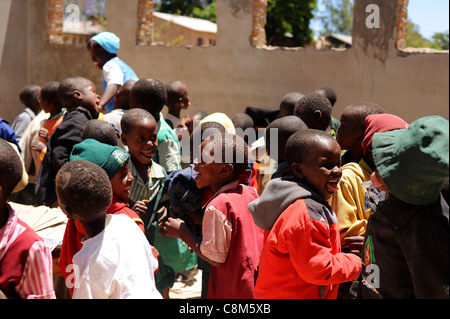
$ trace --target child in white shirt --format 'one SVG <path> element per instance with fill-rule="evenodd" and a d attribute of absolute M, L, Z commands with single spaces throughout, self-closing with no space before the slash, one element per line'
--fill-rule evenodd
<path fill-rule="evenodd" d="M 128 298 L 141 299 L 158 299 L 162 297 L 155 287 L 154 273 L 158 266 L 157 261 L 152 254 L 151 248 L 145 236 L 136 224 L 127 216 L 112 216 L 105 213 L 111 203 L 112 197 L 111 183 L 105 171 L 97 165 L 87 161 L 80 160 L 65 164 L 56 175 L 56 190 L 59 204 L 64 213 L 70 218 L 78 219 L 83 225 L 86 231 L 82 249 L 73 258 L 74 277 L 67 277 L 66 283 L 74 288 L 73 299 L 124 299 Z"/>

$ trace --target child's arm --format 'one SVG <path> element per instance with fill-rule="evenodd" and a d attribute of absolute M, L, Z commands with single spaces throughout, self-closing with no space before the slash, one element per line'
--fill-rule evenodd
<path fill-rule="evenodd" d="M 180 219 L 174 219 L 170 217 L 163 221 L 158 225 L 162 230 L 161 235 L 165 236 L 169 236 L 177 238 L 181 238 L 198 256 L 206 261 L 213 266 L 218 267 L 224 263 L 219 263 L 210 259 L 204 255 L 201 251 L 200 247 L 201 243 L 197 238 L 190 230 L 186 225 L 184 221 Z"/>
<path fill-rule="evenodd" d="M 100 100 L 100 102 L 98 106 L 99 110 L 99 112 L 104 112 L 104 106 L 105 106 L 109 103 L 111 99 L 115 97 L 115 96 L 118 92 L 120 87 L 120 85 L 116 84 L 108 84 Z"/>

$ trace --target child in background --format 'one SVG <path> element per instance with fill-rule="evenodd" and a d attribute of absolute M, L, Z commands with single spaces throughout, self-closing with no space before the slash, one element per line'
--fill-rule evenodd
<path fill-rule="evenodd" d="M 39 101 L 39 96 L 41 88 L 36 85 L 26 85 L 21 91 L 19 95 L 20 101 L 26 107 L 15 119 L 11 127 L 14 131 L 16 135 L 17 141 L 19 142 L 25 130 L 29 124 L 36 116 L 41 110 L 41 107 Z"/>
<path fill-rule="evenodd" d="M 268 125 L 264 133 L 264 139 L 267 153 L 273 160 L 277 161 L 277 168 L 275 172 L 272 177 L 272 179 L 275 178 L 287 176 L 292 176 L 291 171 L 286 161 L 285 152 L 285 147 L 288 140 L 293 134 L 299 131 L 307 130 L 308 128 L 304 122 L 299 118 L 295 116 L 290 115 L 275 120 Z M 277 154 L 271 154 L 271 137 L 273 133 L 278 138 L 273 140 L 276 144 Z M 272 130 L 276 130 L 277 131 L 272 133 Z"/>
<path fill-rule="evenodd" d="M 50 250 L 43 240 L 27 225 L 20 220 L 15 212 L 7 202 L 9 197 L 13 190 L 22 178 L 23 166 L 19 156 L 9 143 L 0 138 L 0 295 L 11 298 L 38 299 L 52 299 L 56 298 L 53 286 L 52 259 Z"/>
<path fill-rule="evenodd" d="M 54 179 L 58 171 L 63 165 L 69 161 L 70 154 L 74 145 L 82 142 L 82 131 L 85 124 L 92 119 L 97 119 L 99 115 L 97 107 L 99 102 L 96 92 L 95 85 L 88 79 L 81 77 L 76 77 L 63 80 L 60 84 L 58 90 L 58 98 L 62 105 L 68 112 L 61 123 L 54 132 L 47 143 L 47 151 L 39 171 L 35 187 L 36 202 L 40 205 L 44 205 L 52 207 L 57 201 L 55 189 Z"/>
<path fill-rule="evenodd" d="M 142 108 L 151 114 L 155 120 L 157 125 L 157 134 L 158 146 L 153 160 L 164 168 L 168 174 L 176 170 L 181 168 L 181 161 L 180 144 L 178 138 L 172 129 L 164 119 L 161 111 L 166 103 L 167 101 L 167 93 L 164 85 L 160 80 L 146 78 L 138 81 L 133 87 L 130 94 L 130 108 Z"/>
<path fill-rule="evenodd" d="M 120 39 L 114 33 L 108 32 L 101 32 L 90 39 L 88 43 L 87 48 L 96 67 L 102 70 L 103 74 L 103 94 L 100 100 L 98 107 L 99 112 L 103 113 L 107 113 L 112 111 L 114 107 L 114 99 L 120 88 L 123 84 L 130 80 L 134 81 L 138 81 L 139 79 L 133 69 L 116 56 L 120 47 Z"/>
<path fill-rule="evenodd" d="M 315 93 L 323 94 L 323 95 L 330 101 L 332 109 L 334 107 L 337 100 L 337 95 L 336 91 L 332 88 L 328 86 L 324 86 L 317 89 L 316 88 Z M 331 117 L 330 124 L 326 131 L 330 133 L 333 137 L 337 133 L 340 123 L 338 120 L 333 117 Z"/>
<path fill-rule="evenodd" d="M 111 124 L 101 120 L 90 120 L 84 125 L 82 133 L 82 137 L 83 141 L 87 139 L 93 139 L 102 143 L 107 144 L 113 146 L 118 146 L 118 142 L 120 137 L 114 126 Z"/>
<path fill-rule="evenodd" d="M 157 267 L 156 261 L 152 254 L 152 250 L 144 235 L 137 226 L 128 216 L 105 214 L 111 203 L 112 189 L 107 173 L 96 164 L 80 160 L 66 163 L 59 171 L 56 177 L 56 188 L 59 205 L 68 218 L 78 219 L 87 233 L 82 242 L 82 248 L 74 255 L 72 268 L 76 269 L 74 275 L 73 282 L 65 282 L 74 288 L 73 299 L 121 299 L 132 298 L 136 299 L 161 298 L 155 286 L 154 273 Z"/>
<path fill-rule="evenodd" d="M 127 148 L 123 144 L 120 139 L 121 131 L 121 127 L 120 122 L 124 114 L 130 109 L 129 105 L 130 105 L 129 101 L 131 89 L 136 82 L 131 80 L 124 83 L 120 88 L 115 98 L 114 103 L 114 109 L 109 112 L 109 113 L 104 115 L 105 120 L 109 123 L 113 124 L 119 132 L 119 142 L 118 146 L 122 148 L 127 151 Z"/>
<path fill-rule="evenodd" d="M 189 98 L 187 87 L 183 82 L 179 81 L 172 81 L 165 85 L 167 93 L 167 100 L 166 104 L 168 108 L 168 113 L 163 117 L 166 121 L 172 128 L 176 128 L 180 121 L 181 120 L 180 115 L 181 110 L 187 110 L 191 104 Z"/>
<path fill-rule="evenodd" d="M 381 114 L 385 113 L 382 107 L 377 104 L 368 102 L 355 102 L 346 107 L 342 113 L 340 119 L 341 123 L 337 132 L 337 140 L 340 145 L 341 149 L 345 152 L 342 156 L 342 165 L 352 162 L 359 163 L 363 156 L 361 144 L 364 137 L 365 125 L 365 121 L 368 116 L 374 114 Z"/>
<path fill-rule="evenodd" d="M 297 103 L 294 110 L 294 115 L 299 117 L 310 129 L 314 129 L 321 130 L 325 131 L 328 127 L 330 123 L 332 108 L 331 104 L 327 98 L 323 95 L 318 93 L 311 93 L 306 95 L 299 101 Z"/>
<path fill-rule="evenodd" d="M 416 120 L 406 129 L 374 134 L 371 148 L 376 169 L 371 178 L 373 185 L 387 192 L 387 199 L 378 206 L 376 211 L 370 216 L 366 231 L 363 267 L 359 284 L 360 296 L 365 299 L 394 299 L 449 299 L 449 236 L 448 205 L 440 193 L 445 180 L 449 174 L 449 121 L 439 116 L 430 116 Z"/>
<path fill-rule="evenodd" d="M 304 94 L 297 92 L 290 92 L 283 97 L 280 103 L 279 110 L 280 108 L 280 117 L 291 116 L 289 115 L 294 115 L 294 110 L 296 105 L 304 96 Z"/>
<path fill-rule="evenodd" d="M 58 97 L 59 82 L 54 81 L 47 83 L 42 87 L 40 92 L 39 101 L 44 112 L 49 113 L 49 118 L 44 121 L 39 132 L 39 140 L 32 142 L 32 149 L 39 153 L 39 157 L 40 161 L 39 165 L 36 167 L 36 171 L 39 171 L 40 165 L 45 155 L 47 148 L 47 143 L 49 139 L 53 133 L 63 120 L 66 110 L 62 107 Z"/>
<path fill-rule="evenodd" d="M 202 241 L 198 240 L 197 236 L 191 231 L 181 219 L 169 218 L 161 223 L 160 227 L 166 235 L 180 238 L 199 256 L 211 264 L 207 298 L 250 299 L 254 298 L 254 285 L 260 255 L 262 248 L 263 234 L 262 230 L 255 226 L 246 205 L 258 197 L 256 190 L 251 187 L 239 184 L 238 178 L 248 165 L 248 149 L 243 139 L 235 135 L 227 133 L 213 135 L 202 142 L 201 149 L 202 159 L 194 162 L 197 174 L 195 181 L 199 189 L 210 186 L 214 194 L 213 198 L 206 204 L 202 224 Z"/>
<path fill-rule="evenodd" d="M 256 224 L 270 232 L 265 243 L 259 266 L 259 272 L 255 290 L 255 297 L 264 299 L 279 298 L 317 298 L 336 299 L 339 284 L 356 278 L 361 268 L 361 260 L 357 255 L 341 253 L 338 224 L 335 214 L 326 202 L 337 189 L 337 185 L 341 176 L 340 161 L 341 150 L 334 138 L 324 131 L 314 130 L 305 130 L 292 135 L 286 144 L 286 159 L 294 177 L 275 179 L 269 182 L 261 197 L 248 205 Z"/>

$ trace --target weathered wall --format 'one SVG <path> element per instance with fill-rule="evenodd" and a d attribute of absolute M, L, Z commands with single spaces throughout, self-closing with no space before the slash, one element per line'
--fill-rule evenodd
<path fill-rule="evenodd" d="M 252 46 L 250 40 L 253 24 L 253 0 L 218 0 L 218 30 L 216 46 L 205 48 L 196 47 L 192 48 L 155 46 L 136 46 L 137 6 L 139 0 L 109 0 L 107 8 L 108 29 L 120 36 L 122 45 L 119 56 L 134 68 L 140 77 L 154 77 L 164 82 L 177 79 L 185 82 L 188 86 L 192 103 L 191 111 L 201 109 L 211 112 L 220 111 L 232 116 L 250 106 L 277 109 L 284 94 L 293 91 L 308 93 L 321 86 L 329 85 L 338 92 L 338 101 L 333 111 L 334 117 L 339 117 L 346 105 L 359 100 L 371 101 L 382 105 L 387 111 L 400 115 L 409 122 L 423 116 L 438 114 L 449 118 L 449 54 L 402 54 L 395 49 L 396 26 L 396 1 L 355 0 L 355 14 L 353 35 L 354 43 L 353 48 L 344 52 L 318 51 L 312 48 L 286 49 L 259 49 Z M 46 12 L 46 0 L 13 0 L 0 69 L 0 89 L 3 98 L 0 107 L 0 115 L 10 120 L 21 110 L 21 105 L 11 103 L 21 87 L 30 82 L 42 84 L 50 80 L 60 80 L 68 76 L 81 75 L 94 79 L 101 93 L 101 73 L 94 68 L 84 47 L 66 47 L 45 42 Z M 381 29 L 368 29 L 365 25 L 365 7 L 371 3 L 380 3 Z M 28 19 L 10 19 L 18 13 L 19 7 L 26 8 Z"/>

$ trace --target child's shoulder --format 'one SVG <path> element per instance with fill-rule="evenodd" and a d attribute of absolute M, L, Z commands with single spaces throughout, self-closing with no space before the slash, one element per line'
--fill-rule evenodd
<path fill-rule="evenodd" d="M 165 178 L 167 177 L 167 173 L 164 167 L 152 160 L 152 164 L 150 172 L 150 177 L 155 178 Z"/>

